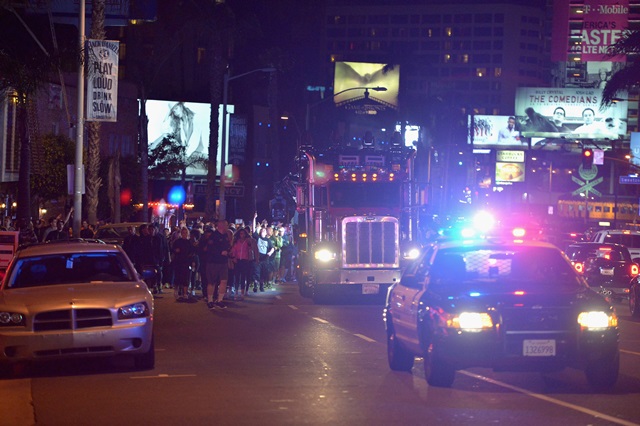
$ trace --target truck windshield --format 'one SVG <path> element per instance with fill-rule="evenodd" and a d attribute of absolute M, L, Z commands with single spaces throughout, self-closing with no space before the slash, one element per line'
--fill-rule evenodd
<path fill-rule="evenodd" d="M 386 182 L 382 183 L 378 182 L 374 183 L 370 182 L 357 183 L 351 182 L 334 182 L 329 188 L 329 203 L 331 207 L 348 207 L 352 208 L 365 207 L 402 207 L 401 190 L 401 182 Z"/>

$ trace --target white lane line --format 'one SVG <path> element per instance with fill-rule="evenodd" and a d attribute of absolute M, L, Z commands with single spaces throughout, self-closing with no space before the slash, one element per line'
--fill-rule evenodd
<path fill-rule="evenodd" d="M 620 349 L 620 352 L 629 354 L 636 355 L 640 356 L 640 352 L 636 352 Z"/>
<path fill-rule="evenodd" d="M 327 321 L 323 319 L 316 317 L 312 317 L 312 319 L 313 319 L 324 324 L 329 324 L 329 321 Z"/>
<path fill-rule="evenodd" d="M 195 377 L 198 375 L 194 374 L 173 375 L 164 374 L 160 374 L 156 376 L 134 376 L 129 378 L 134 379 L 157 379 L 176 378 L 191 377 Z"/>
<path fill-rule="evenodd" d="M 290 309 L 294 310 L 298 310 L 299 308 L 293 305 L 287 305 Z"/>
<path fill-rule="evenodd" d="M 593 410 L 553 398 L 540 394 L 528 391 L 525 389 L 502 382 L 483 376 L 472 373 L 464 370 L 457 371 L 467 376 L 493 384 L 513 391 L 557 405 L 580 412 L 601 419 L 617 424 L 627 426 L 640 426 L 640 424 L 621 419 Z"/>
<path fill-rule="evenodd" d="M 368 342 L 375 343 L 377 342 L 375 340 L 361 334 L 354 334 L 354 336 L 358 337 Z"/>

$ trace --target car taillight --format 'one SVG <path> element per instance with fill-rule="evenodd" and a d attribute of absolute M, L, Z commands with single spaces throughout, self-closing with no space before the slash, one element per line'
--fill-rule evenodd
<path fill-rule="evenodd" d="M 579 273 L 583 273 L 584 271 L 584 264 L 580 262 L 574 262 L 573 267 L 574 265 L 575 270 Z"/>
<path fill-rule="evenodd" d="M 630 274 L 633 278 L 634 277 L 640 274 L 640 267 L 636 264 L 632 264 L 630 268 Z"/>

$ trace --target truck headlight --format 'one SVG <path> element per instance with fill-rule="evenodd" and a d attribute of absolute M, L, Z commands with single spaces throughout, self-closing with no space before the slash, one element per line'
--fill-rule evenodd
<path fill-rule="evenodd" d="M 578 316 L 577 321 L 581 328 L 589 330 L 604 329 L 612 327 L 617 327 L 618 323 L 617 316 L 613 313 L 610 314 L 605 312 L 599 311 L 592 311 L 590 312 L 581 312 Z"/>
<path fill-rule="evenodd" d="M 329 262 L 336 259 L 336 253 L 330 250 L 326 249 L 320 249 L 315 252 L 314 256 L 316 260 L 318 260 L 322 262 Z"/>
<path fill-rule="evenodd" d="M 413 260 L 419 257 L 419 256 L 421 252 L 419 248 L 414 247 L 406 250 L 403 254 L 403 258 L 406 260 Z"/>

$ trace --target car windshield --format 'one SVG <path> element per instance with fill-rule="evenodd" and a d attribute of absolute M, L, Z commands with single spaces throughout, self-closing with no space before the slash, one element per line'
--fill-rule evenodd
<path fill-rule="evenodd" d="M 616 247 L 608 246 L 590 245 L 588 246 L 570 246 L 566 251 L 567 256 L 573 261 L 583 262 L 589 259 L 596 259 L 606 261 L 631 261 L 630 253 L 626 250 L 621 250 Z"/>
<path fill-rule="evenodd" d="M 625 246 L 635 248 L 640 247 L 640 235 L 630 234 L 622 233 L 624 234 L 610 233 L 605 236 L 605 243 L 615 243 L 625 245 Z"/>
<path fill-rule="evenodd" d="M 119 238 L 124 237 L 128 233 L 128 229 L 126 228 L 103 228 L 98 230 L 97 235 L 96 233 L 97 238 Z"/>
<path fill-rule="evenodd" d="M 82 254 L 57 254 L 22 258 L 16 261 L 5 287 L 10 289 L 45 286 L 63 284 L 101 282 L 105 281 L 114 282 L 135 281 L 135 276 L 120 253 L 84 253 Z"/>
<path fill-rule="evenodd" d="M 543 247 L 510 247 L 506 248 L 461 248 L 441 250 L 437 253 L 430 270 L 432 286 L 439 288 L 456 291 L 472 290 L 482 292 L 508 292 L 521 290 L 538 291 L 560 290 L 559 291 L 576 290 L 584 286 L 571 266 L 557 249 Z"/>

